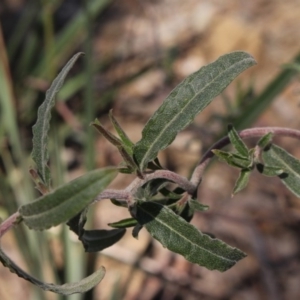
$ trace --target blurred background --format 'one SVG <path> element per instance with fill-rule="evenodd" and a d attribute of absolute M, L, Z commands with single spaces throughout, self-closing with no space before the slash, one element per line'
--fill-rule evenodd
<path fill-rule="evenodd" d="M 38 107 L 43 101 L 47 89 L 64 64 L 78 51 L 86 52 L 73 67 L 58 97 L 52 116 L 49 146 L 52 183 L 54 188 L 92 169 L 121 163 L 121 158 L 116 150 L 90 127 L 89 123 L 97 117 L 108 129 L 113 130 L 107 116 L 110 109 L 131 139 L 136 142 L 140 139 L 143 126 L 173 88 L 184 78 L 221 55 L 236 50 L 245 50 L 255 57 L 259 64 L 240 76 L 185 130 L 179 134 L 171 146 L 159 155 L 162 166 L 185 176 L 189 176 L 195 165 L 207 148 L 225 133 L 227 123 L 232 123 L 239 129 L 255 126 L 281 126 L 300 129 L 300 93 L 300 6 L 297 0 L 276 1 L 260 0 L 247 1 L 189 0 L 123 0 L 0 0 L 0 217 L 4 219 L 17 210 L 18 206 L 39 197 L 27 170 L 34 165 L 30 157 L 32 145 L 32 127 L 36 120 Z M 64 297 L 39 290 L 0 265 L 0 300 L 23 299 L 140 300 L 181 300 L 300 299 L 300 202 L 282 184 L 277 178 L 266 178 L 253 173 L 248 187 L 232 199 L 231 192 L 238 172 L 217 161 L 210 166 L 199 189 L 199 201 L 210 206 L 210 211 L 196 214 L 192 222 L 201 231 L 210 233 L 247 253 L 248 257 L 223 274 L 191 264 L 165 249 L 142 230 L 137 241 L 129 230 L 120 242 L 100 253 L 86 254 L 75 236 L 63 225 L 44 232 L 33 232 L 21 226 L 5 235 L 0 246 L 17 264 L 34 276 L 47 282 L 63 283 L 80 280 L 103 264 L 108 272 L 102 282 L 88 294 Z M 129 216 L 127 211 L 114 205 L 108 200 L 95 205 L 89 219 L 91 228 L 109 228 L 107 224 Z M 299 142 L 289 139 L 277 139 L 278 143 L 300 159 Z M 119 175 L 111 186 L 115 188 L 125 188 L 134 178 L 128 175 Z"/>

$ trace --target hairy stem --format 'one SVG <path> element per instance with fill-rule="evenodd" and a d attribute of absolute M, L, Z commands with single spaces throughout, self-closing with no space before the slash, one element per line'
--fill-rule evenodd
<path fill-rule="evenodd" d="M 190 182 L 188 179 L 168 170 L 157 170 L 151 173 L 143 174 L 144 178 L 137 178 L 127 187 L 123 190 L 108 189 L 99 194 L 94 200 L 95 202 L 104 199 L 114 199 L 124 201 L 126 202 L 128 206 L 132 205 L 134 200 L 133 197 L 137 190 L 146 183 L 151 180 L 161 178 L 166 179 L 177 184 L 187 192 L 180 201 L 186 202 L 189 198 L 188 195 L 194 196 L 196 194 L 197 188 L 201 181 L 205 169 L 210 161 L 214 157 L 214 153 L 210 150 L 217 149 L 221 149 L 231 143 L 227 135 L 214 144 L 210 148 L 203 156 L 196 167 L 191 177 Z M 244 139 L 261 137 L 271 132 L 275 136 L 282 136 L 295 138 L 300 140 L 300 130 L 277 127 L 260 127 L 256 128 L 246 129 L 239 132 L 239 136 Z M 0 224 L 0 238 L 10 229 L 16 224 L 21 221 L 19 212 L 16 212 Z"/>
<path fill-rule="evenodd" d="M 186 178 L 171 171 L 167 170 L 157 170 L 153 172 L 148 174 L 143 174 L 144 178 L 143 179 L 139 178 L 136 178 L 126 189 L 126 191 L 129 191 L 132 195 L 136 192 L 138 188 L 142 186 L 146 183 L 151 180 L 160 178 L 165 179 L 166 179 L 177 184 L 178 184 L 178 186 L 182 188 L 190 194 L 194 194 L 195 191 L 197 187 L 187 179 Z"/>
<path fill-rule="evenodd" d="M 13 214 L 8 218 L 0 224 L 0 238 L 9 230 L 15 225 L 20 222 L 19 221 L 20 216 L 19 212 L 17 212 Z"/>
<path fill-rule="evenodd" d="M 261 137 L 271 132 L 274 136 L 282 136 L 295 138 L 300 140 L 300 131 L 298 130 L 286 128 L 276 127 L 258 127 L 256 128 L 246 129 L 239 132 L 239 136 L 244 139 Z M 193 185 L 197 187 L 200 183 L 205 169 L 210 161 L 214 157 L 214 153 L 210 150 L 217 149 L 221 149 L 231 143 L 227 135 L 210 147 L 208 151 L 204 154 L 202 158 L 197 165 L 191 177 L 190 181 Z"/>
<path fill-rule="evenodd" d="M 143 179 L 137 177 L 132 183 L 123 190 L 119 190 L 109 189 L 105 190 L 96 197 L 93 201 L 98 201 L 104 199 L 113 199 L 126 201 L 128 206 L 131 206 L 135 200 L 133 198 L 139 187 L 143 186 L 146 183 L 151 180 L 160 178 L 167 179 L 177 184 L 187 192 L 188 194 L 193 195 L 197 188 L 197 186 L 193 185 L 188 179 L 168 170 L 157 170 L 153 172 L 148 174 L 143 174 Z"/>

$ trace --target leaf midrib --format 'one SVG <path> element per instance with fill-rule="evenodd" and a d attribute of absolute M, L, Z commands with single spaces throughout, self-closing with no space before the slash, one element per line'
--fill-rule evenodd
<path fill-rule="evenodd" d="M 147 213 L 154 219 L 158 222 L 176 233 L 177 233 L 177 235 L 181 237 L 185 240 L 189 242 L 189 244 L 194 245 L 190 240 L 185 237 L 187 236 L 182 235 L 176 231 L 171 227 L 169 227 L 166 223 L 162 222 L 153 215 L 147 211 L 146 212 L 143 208 L 143 211 Z M 197 243 L 196 246 L 197 247 L 210 254 L 211 255 L 215 256 L 223 260 L 226 260 L 232 263 L 232 262 L 236 262 L 236 260 L 232 260 L 211 252 L 211 251 L 208 250 L 199 246 Z"/>
<path fill-rule="evenodd" d="M 237 63 L 233 65 L 226 69 L 218 75 L 211 81 L 207 84 L 197 93 L 195 93 L 195 91 L 193 87 L 189 82 L 189 84 L 192 88 L 195 94 L 195 96 L 186 104 L 185 104 L 179 112 L 179 113 L 174 116 L 169 123 L 169 124 L 166 125 L 163 130 L 161 130 L 157 137 L 152 144 L 145 153 L 144 156 L 145 157 L 141 160 L 140 167 L 143 166 L 144 166 L 144 162 L 149 153 L 154 147 L 159 139 L 162 135 L 173 123 L 177 118 L 183 111 L 195 98 L 199 94 L 204 90 L 210 85 L 216 81 L 221 75 L 229 70 L 235 66 L 235 65 L 240 63 L 244 61 L 244 60 L 248 60 L 250 58 L 246 58 L 242 60 L 241 60 Z"/>
<path fill-rule="evenodd" d="M 280 151 L 282 150 L 278 150 L 274 147 L 273 146 L 274 150 L 274 154 L 276 155 L 276 159 L 280 161 L 282 164 L 283 165 L 295 175 L 293 176 L 295 176 L 300 179 L 300 175 L 296 172 L 295 173 L 294 169 L 287 164 L 285 162 L 276 152 L 276 151 Z"/>
<path fill-rule="evenodd" d="M 50 120 L 50 118 L 49 116 L 45 118 L 43 118 L 42 126 L 42 130 L 41 145 L 43 150 L 44 148 L 45 141 L 47 138 L 47 134 L 48 134 L 45 129 L 45 128 L 47 124 Z M 49 96 L 48 101 L 45 102 L 46 105 L 45 110 L 46 116 L 51 109 L 51 105 L 54 104 L 51 100 L 52 100 L 52 97 L 54 97 L 57 90 L 57 84 L 55 87 L 55 91 L 52 92 Z M 42 151 L 42 155 L 41 156 L 42 160 L 42 168 L 44 180 L 46 180 L 46 164 L 44 163 L 43 162 L 45 162 L 46 151 Z M 46 99 L 47 97 L 47 92 L 46 94 Z M 41 117 L 42 119 L 42 116 L 38 116 Z"/>

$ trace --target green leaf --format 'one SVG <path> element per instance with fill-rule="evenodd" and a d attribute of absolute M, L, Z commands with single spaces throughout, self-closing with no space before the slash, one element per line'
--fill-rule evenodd
<path fill-rule="evenodd" d="M 215 150 L 211 150 L 220 160 L 225 162 L 229 165 L 239 168 L 250 168 L 252 165 L 252 161 L 248 158 L 246 158 L 234 153 L 224 152 L 226 151 L 219 150 L 213 149 Z"/>
<path fill-rule="evenodd" d="M 82 212 L 78 214 L 68 221 L 67 224 L 73 232 L 75 232 L 78 236 L 78 238 L 82 243 L 86 252 L 97 252 L 102 250 L 111 246 L 120 240 L 124 235 L 126 231 L 125 229 L 103 230 L 84 230 L 84 226 L 88 218 L 86 217 L 88 209 L 86 207 Z"/>
<path fill-rule="evenodd" d="M 285 170 L 283 174 L 279 175 L 279 177 L 289 190 L 293 193 L 298 197 L 300 197 L 300 161 L 283 149 L 276 145 L 272 144 L 270 147 L 265 149 L 262 153 L 262 157 L 266 165 L 270 167 L 276 167 Z"/>
<path fill-rule="evenodd" d="M 5 267 L 9 268 L 10 271 L 20 277 L 28 281 L 46 291 L 50 291 L 56 293 L 64 295 L 68 295 L 76 293 L 84 293 L 96 286 L 103 278 L 105 274 L 105 269 L 106 268 L 102 267 L 94 273 L 80 281 L 76 283 L 69 283 L 61 285 L 57 285 L 53 284 L 45 283 L 33 277 L 24 271 L 20 268 L 3 252 L 0 247 L 0 260 Z"/>
<path fill-rule="evenodd" d="M 275 100 L 290 83 L 291 81 L 298 73 L 294 70 L 285 69 L 281 72 L 267 85 L 263 91 L 262 91 L 250 101 L 246 108 L 239 114 L 234 122 L 235 127 L 239 129 L 250 127 L 266 109 L 270 107 L 271 103 Z M 297 53 L 293 59 L 293 63 L 300 63 L 300 53 Z"/>
<path fill-rule="evenodd" d="M 107 224 L 110 226 L 114 228 L 125 228 L 132 227 L 136 225 L 137 225 L 137 220 L 133 218 L 128 218 L 121 220 L 117 222 Z"/>
<path fill-rule="evenodd" d="M 43 230 L 67 221 L 80 212 L 93 201 L 96 196 L 108 185 L 117 174 L 117 170 L 112 168 L 105 168 L 92 171 L 60 187 L 53 192 L 46 195 L 28 204 L 24 205 L 19 208 L 19 211 L 26 225 L 32 229 Z"/>
<path fill-rule="evenodd" d="M 123 146 L 128 154 L 133 155 L 133 149 L 134 143 L 129 139 L 127 135 L 121 127 L 117 121 L 114 117 L 112 113 L 112 110 L 110 110 L 109 115 L 111 121 L 115 129 L 123 143 Z"/>
<path fill-rule="evenodd" d="M 244 189 L 247 185 L 249 181 L 250 173 L 251 175 L 251 170 L 249 169 L 242 169 L 240 172 L 240 174 L 236 182 L 233 190 L 232 195 L 234 195 Z"/>
<path fill-rule="evenodd" d="M 86 25 L 87 11 L 88 13 L 90 22 L 96 18 L 111 3 L 111 0 L 90 0 L 87 4 L 87 9 L 81 8 L 77 13 L 73 15 L 72 19 L 59 32 L 50 50 L 49 47 L 45 47 L 44 52 L 40 55 L 41 59 L 39 63 L 36 67 L 33 72 L 34 76 L 44 77 L 47 72 L 47 68 L 50 60 L 54 61 L 58 64 L 66 60 L 68 56 L 72 54 L 81 45 L 83 41 L 86 37 Z"/>
<path fill-rule="evenodd" d="M 285 64 L 281 66 L 285 69 L 294 70 L 298 72 L 300 72 L 300 63 L 288 63 L 290 64 Z"/>
<path fill-rule="evenodd" d="M 274 167 L 266 166 L 263 164 L 260 163 L 256 164 L 257 171 L 264 175 L 272 177 L 282 175 L 284 173 L 285 173 L 283 169 L 278 167 Z"/>
<path fill-rule="evenodd" d="M 189 202 L 190 206 L 195 210 L 200 211 L 205 211 L 209 209 L 209 206 L 203 204 L 196 200 L 192 199 L 190 199 Z"/>
<path fill-rule="evenodd" d="M 73 217 L 66 223 L 72 231 L 80 237 L 81 237 L 84 231 L 84 226 L 87 220 L 87 216 L 88 208 L 87 206 L 85 209 Z"/>
<path fill-rule="evenodd" d="M 168 189 L 164 187 L 165 188 L 162 188 L 159 192 L 164 196 L 171 200 L 171 199 L 178 200 L 180 199 L 185 191 L 184 190 L 180 188 L 176 188 L 175 190 L 171 191 Z"/>
<path fill-rule="evenodd" d="M 39 175 L 47 187 L 51 186 L 50 185 L 50 172 L 47 165 L 49 157 L 49 154 L 47 148 L 48 136 L 48 132 L 50 128 L 51 110 L 54 105 L 55 101 L 55 97 L 59 91 L 63 84 L 65 78 L 72 67 L 76 61 L 83 53 L 78 53 L 72 57 L 59 74 L 55 79 L 46 93 L 46 97 L 43 103 L 38 110 L 38 115 L 36 124 L 32 127 L 33 133 L 33 144 L 32 157 L 36 164 Z"/>
<path fill-rule="evenodd" d="M 249 157 L 249 153 L 248 148 L 240 137 L 238 133 L 232 125 L 230 125 L 232 124 L 228 125 L 228 136 L 230 140 L 230 141 L 240 156 L 247 158 Z"/>
<path fill-rule="evenodd" d="M 255 64 L 255 60 L 248 54 L 244 52 L 235 52 L 222 56 L 214 62 L 200 69 L 200 70 L 189 76 L 174 89 L 155 113 L 150 119 L 146 125 L 142 133 L 142 139 L 134 146 L 134 156 L 141 170 L 144 170 L 149 162 L 156 158 L 159 151 L 166 148 L 174 139 L 179 131 L 183 130 L 186 126 L 192 122 L 196 115 L 202 111 L 208 104 L 228 86 L 230 82 L 234 79 L 243 71 Z"/>
<path fill-rule="evenodd" d="M 163 168 L 160 163 L 158 159 L 159 158 L 155 158 L 152 162 L 151 160 L 147 165 L 147 168 L 151 170 L 159 170 L 163 169 Z"/>
<path fill-rule="evenodd" d="M 269 146 L 272 141 L 273 135 L 273 133 L 269 133 L 260 138 L 257 144 L 261 149 L 263 149 L 268 146 Z"/>
<path fill-rule="evenodd" d="M 181 205 L 177 203 L 176 202 L 175 211 L 172 209 L 173 211 L 187 222 L 190 222 L 192 219 L 194 215 L 195 209 L 191 206 L 189 202 L 186 202 L 183 208 L 182 205 Z"/>
<path fill-rule="evenodd" d="M 119 229 L 107 230 L 84 230 L 84 231 L 81 237 L 79 238 L 82 242 L 84 246 L 86 252 L 97 252 L 109 247 L 118 242 L 124 235 L 126 231 L 126 229 L 122 228 L 117 228 Z"/>
<path fill-rule="evenodd" d="M 125 201 L 118 200 L 114 199 L 110 199 L 110 200 L 112 203 L 113 204 L 120 207 L 128 207 L 127 202 Z"/>
<path fill-rule="evenodd" d="M 192 199 L 189 199 L 184 205 L 184 207 L 183 208 L 181 204 L 180 206 L 180 202 L 177 202 L 175 207 L 176 209 L 175 213 L 179 215 L 186 221 L 189 222 L 191 221 L 194 215 L 195 211 L 205 211 L 210 208 L 209 207 L 200 203 L 196 200 Z"/>
<path fill-rule="evenodd" d="M 188 223 L 178 216 L 169 208 L 153 202 L 142 202 L 140 203 L 136 203 L 131 210 L 133 217 L 137 219 L 140 225 L 144 226 L 154 238 L 161 242 L 163 246 L 174 252 L 182 255 L 189 261 L 200 265 L 212 270 L 224 271 L 228 269 L 241 259 L 247 256 L 241 251 L 232 247 L 217 239 L 213 239 L 202 233 L 192 225 Z"/>
<path fill-rule="evenodd" d="M 125 162 L 129 169 L 129 171 L 131 170 L 133 171 L 137 169 L 137 166 L 132 156 L 128 151 L 127 153 L 127 145 L 125 145 L 123 141 L 116 137 L 101 125 L 101 123 L 96 119 L 95 121 L 90 124 L 95 127 L 110 143 L 117 147 L 118 150 Z"/>

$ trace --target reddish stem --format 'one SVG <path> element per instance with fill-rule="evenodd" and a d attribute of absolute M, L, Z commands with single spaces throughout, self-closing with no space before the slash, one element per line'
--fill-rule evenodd
<path fill-rule="evenodd" d="M 282 136 L 295 138 L 300 140 L 300 131 L 298 130 L 286 128 L 276 127 L 258 127 L 256 128 L 246 129 L 239 132 L 239 136 L 244 139 L 261 137 L 269 133 L 273 133 L 274 136 Z M 229 136 L 225 136 L 214 144 L 214 145 L 210 147 L 208 151 L 207 151 L 199 162 L 192 175 L 190 181 L 193 185 L 198 186 L 201 182 L 204 171 L 210 160 L 214 157 L 214 153 L 210 150 L 217 149 L 221 149 L 231 143 L 228 137 Z"/>
<path fill-rule="evenodd" d="M 193 173 L 190 181 L 183 177 L 173 172 L 166 170 L 158 170 L 148 174 L 144 174 L 144 179 L 136 178 L 125 190 L 117 190 L 109 189 L 105 190 L 96 197 L 95 201 L 98 201 L 102 199 L 114 199 L 126 201 L 128 206 L 132 205 L 134 200 L 133 197 L 138 188 L 142 186 L 149 181 L 154 179 L 161 178 L 167 179 L 177 184 L 182 188 L 190 195 L 194 195 L 201 181 L 205 168 L 214 156 L 214 153 L 210 150 L 216 149 L 220 149 L 231 143 L 227 135 L 221 139 L 212 146 L 210 148 L 204 155 L 198 164 Z M 272 127 L 265 127 L 259 128 L 246 129 L 239 132 L 239 136 L 244 139 L 261 137 L 269 133 L 273 133 L 276 136 L 282 136 L 295 138 L 300 140 L 300 131 L 288 128 Z M 3 222 L 0 225 L 0 238 L 17 223 L 20 216 L 19 212 L 16 212 Z M 188 201 L 189 197 L 186 195 L 179 201 Z"/>
<path fill-rule="evenodd" d="M 0 224 L 0 238 L 9 230 L 15 225 L 18 223 L 18 219 L 20 216 L 19 212 L 17 212 L 13 214 L 8 218 Z"/>

